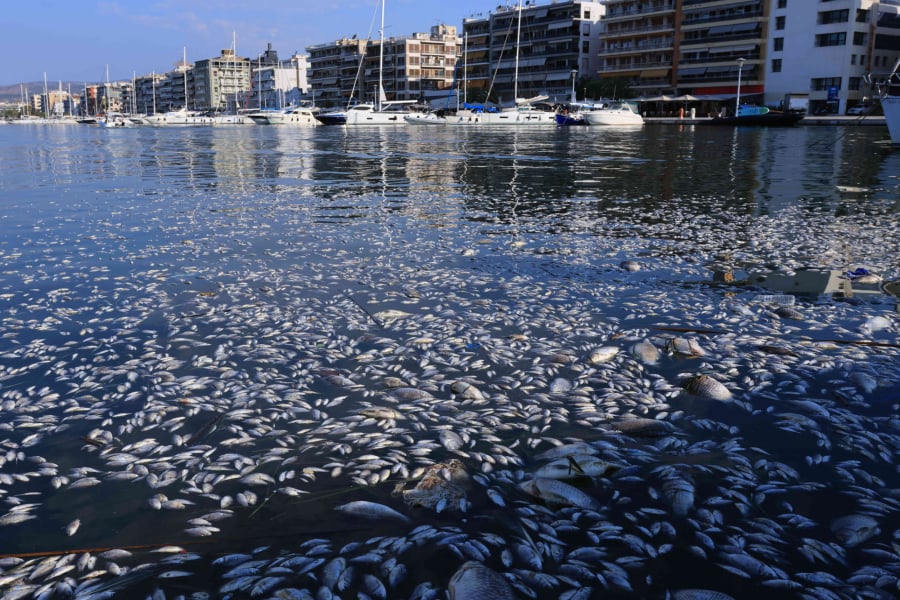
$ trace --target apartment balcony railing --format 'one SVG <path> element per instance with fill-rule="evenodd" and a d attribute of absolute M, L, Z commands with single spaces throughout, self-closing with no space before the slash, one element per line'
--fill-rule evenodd
<path fill-rule="evenodd" d="M 650 50 L 671 49 L 674 47 L 674 42 L 670 39 L 657 41 L 631 44 L 632 43 L 622 44 L 610 44 L 600 49 L 599 54 L 602 56 L 609 56 L 623 54 L 629 54 L 642 53 Z"/>
<path fill-rule="evenodd" d="M 599 72 L 608 73 L 622 71 L 671 69 L 671 61 L 634 60 L 610 65 L 610 64 L 601 65 L 598 69 Z"/>
<path fill-rule="evenodd" d="M 738 14 L 713 16 L 709 15 L 701 16 L 685 15 L 681 25 L 687 27 L 715 23 L 719 23 L 725 21 L 733 21 L 759 17 L 763 16 L 763 10 L 749 12 L 745 12 Z"/>
<path fill-rule="evenodd" d="M 621 19 L 633 18 L 640 15 L 648 15 L 673 11 L 675 6 L 675 2 L 661 2 L 663 3 L 645 4 L 638 6 L 609 6 L 606 14 L 603 19 L 607 21 Z"/>
<path fill-rule="evenodd" d="M 638 35 L 648 33 L 670 33 L 674 31 L 674 24 L 668 23 L 662 24 L 651 24 L 640 26 L 637 25 L 625 27 L 608 28 L 603 31 L 603 35 L 607 38 L 612 37 L 618 37 Z"/>
<path fill-rule="evenodd" d="M 718 53 L 713 55 L 687 56 L 682 56 L 679 61 L 679 64 L 689 64 L 693 65 L 700 64 L 729 63 L 733 63 L 739 58 L 744 58 L 748 60 L 759 60 L 761 56 L 759 51 L 748 52 L 738 50 L 730 53 Z"/>

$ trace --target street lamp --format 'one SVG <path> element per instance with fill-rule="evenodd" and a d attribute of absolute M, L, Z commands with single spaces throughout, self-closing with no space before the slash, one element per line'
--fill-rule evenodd
<path fill-rule="evenodd" d="M 736 106 L 735 111 L 735 117 L 739 117 L 740 96 L 742 68 L 747 59 L 742 57 L 737 59 L 739 67 L 737 86 Z"/>
<path fill-rule="evenodd" d="M 570 103 L 574 105 L 577 101 L 577 98 L 575 89 L 575 85 L 576 77 L 578 72 L 576 68 L 571 70 L 572 85 L 571 94 L 571 98 Z"/>

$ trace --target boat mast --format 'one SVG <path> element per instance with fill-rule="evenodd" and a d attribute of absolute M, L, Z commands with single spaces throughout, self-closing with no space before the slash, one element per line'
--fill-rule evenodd
<path fill-rule="evenodd" d="M 463 69 L 463 96 L 464 106 L 467 102 L 467 36 L 467 32 L 464 32 L 464 36 L 463 61 L 464 62 Z M 458 103 L 459 96 L 457 91 L 457 109 L 459 109 L 459 101 Z"/>
<path fill-rule="evenodd" d="M 152 79 L 151 83 L 152 91 L 152 104 L 153 114 L 156 114 L 156 110 L 155 87 L 155 71 L 153 71 L 152 74 Z"/>
<path fill-rule="evenodd" d="M 188 108 L 187 79 L 187 70 L 186 51 L 186 47 L 183 47 L 183 57 L 182 68 L 184 88 L 184 105 L 186 111 Z"/>
<path fill-rule="evenodd" d="M 520 44 L 521 30 L 522 8 L 522 0 L 519 0 L 518 9 L 518 16 L 517 31 L 515 60 L 514 77 L 514 104 L 518 104 L 518 76 L 519 60 Z"/>
<path fill-rule="evenodd" d="M 384 45 L 384 26 L 385 0 L 381 0 L 381 15 L 380 38 L 379 67 L 379 79 L 378 96 L 376 106 L 376 111 L 381 111 L 382 107 L 381 103 L 383 94 L 383 67 Z"/>

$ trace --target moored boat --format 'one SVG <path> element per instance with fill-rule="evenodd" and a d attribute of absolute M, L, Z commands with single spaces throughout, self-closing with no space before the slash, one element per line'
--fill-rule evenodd
<path fill-rule="evenodd" d="M 632 104 L 625 102 L 614 102 L 608 106 L 598 110 L 588 111 L 584 113 L 584 117 L 589 125 L 602 125 L 606 126 L 619 125 L 642 125 L 644 122 L 643 118 L 636 110 Z"/>
<path fill-rule="evenodd" d="M 880 88 L 880 100 L 883 111 L 890 136 L 891 144 L 895 146 L 900 146 L 900 60 L 899 58 L 886 82 Z"/>

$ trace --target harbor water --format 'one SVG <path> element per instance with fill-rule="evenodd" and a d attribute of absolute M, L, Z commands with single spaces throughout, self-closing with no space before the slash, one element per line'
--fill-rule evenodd
<path fill-rule="evenodd" d="M 102 128 L 93 126 L 0 126 L 0 598 L 485 598 L 691 598 L 896 598 L 900 593 L 900 158 L 882 127 L 728 128 L 649 124 L 639 128 L 315 127 Z"/>

